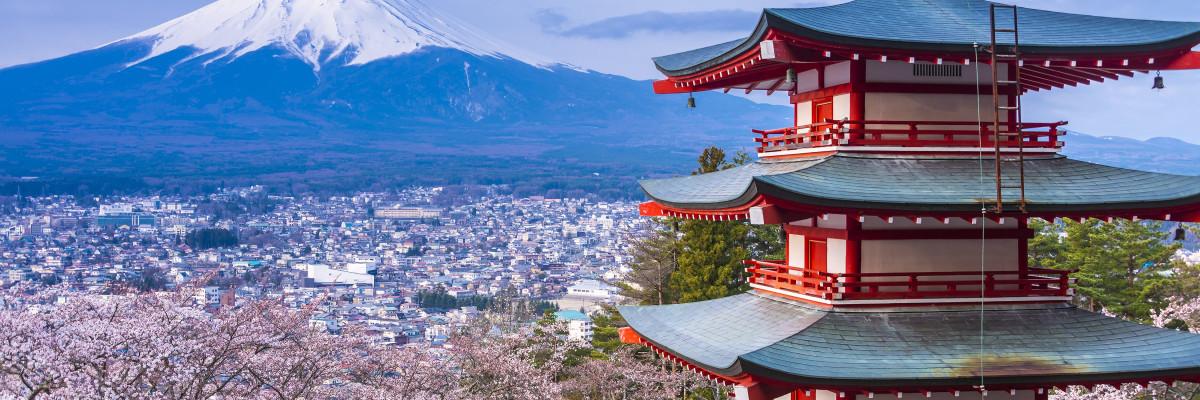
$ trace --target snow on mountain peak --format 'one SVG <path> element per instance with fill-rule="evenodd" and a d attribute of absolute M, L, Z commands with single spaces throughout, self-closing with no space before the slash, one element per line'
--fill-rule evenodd
<path fill-rule="evenodd" d="M 346 58 L 346 65 L 359 65 L 383 58 L 410 53 L 422 47 L 431 46 L 456 49 L 481 56 L 509 57 L 534 65 L 549 65 L 547 61 L 488 39 L 463 23 L 438 13 L 418 0 L 218 0 L 198 10 L 122 40 L 150 40 L 154 43 L 150 54 L 133 64 L 185 47 L 199 49 L 190 58 L 217 53 L 213 59 L 235 58 L 269 46 L 278 46 L 303 60 L 317 70 L 332 60 Z"/>

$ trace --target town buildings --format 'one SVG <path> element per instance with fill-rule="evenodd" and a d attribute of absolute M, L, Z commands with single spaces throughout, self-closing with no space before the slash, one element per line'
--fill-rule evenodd
<path fill-rule="evenodd" d="M 311 323 L 337 333 L 347 325 L 362 325 L 378 344 L 441 344 L 452 331 L 493 310 L 475 307 L 499 296 L 536 301 L 557 301 L 576 283 L 615 276 L 626 261 L 627 238 L 645 223 L 634 219 L 636 204 L 579 199 L 512 198 L 499 187 L 484 188 L 477 197 L 446 200 L 441 188 L 414 188 L 385 193 L 364 193 L 324 197 L 271 194 L 263 187 L 245 187 L 196 196 L 108 196 L 85 199 L 66 196 L 0 197 L 0 283 L 60 283 L 78 292 L 103 293 L 122 290 L 172 290 L 187 286 L 195 303 L 214 310 L 256 299 L 278 299 L 297 308 L 320 302 Z M 203 229 L 227 229 L 237 236 L 238 246 L 205 248 L 188 245 L 188 234 Z M 421 210 L 417 218 L 370 216 L 370 210 L 395 208 Z M 422 293 L 445 293 L 438 304 L 420 304 Z M 590 299 L 590 305 L 615 302 L 615 298 Z M 529 321 L 542 316 L 526 310 Z"/>

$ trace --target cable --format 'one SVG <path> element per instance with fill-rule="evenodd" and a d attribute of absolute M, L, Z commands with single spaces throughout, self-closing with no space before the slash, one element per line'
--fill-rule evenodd
<path fill-rule="evenodd" d="M 981 211 L 980 225 L 981 229 L 980 250 L 980 296 L 979 319 L 979 387 L 982 393 L 985 389 L 984 359 L 985 353 L 985 316 L 986 294 L 986 219 L 987 207 L 985 201 L 981 206 Z M 976 101 L 978 144 L 978 159 L 980 186 L 984 191 L 986 187 L 983 158 L 983 123 L 982 119 L 981 88 L 979 46 L 978 42 L 974 43 Z M 994 47 L 993 50 L 993 61 L 991 67 L 996 68 L 995 64 Z"/>

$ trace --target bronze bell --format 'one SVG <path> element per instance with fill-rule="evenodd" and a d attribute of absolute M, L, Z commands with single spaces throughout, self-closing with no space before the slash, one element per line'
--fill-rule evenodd
<path fill-rule="evenodd" d="M 1186 240 L 1186 231 L 1182 225 L 1182 224 L 1176 228 L 1174 234 L 1174 240 L 1180 242 Z"/>
<path fill-rule="evenodd" d="M 1152 89 L 1159 90 L 1165 89 L 1164 78 L 1160 75 L 1155 77 L 1154 82 Z"/>
<path fill-rule="evenodd" d="M 690 108 L 696 108 L 696 102 L 694 97 L 689 93 L 689 96 L 687 100 L 687 107 Z"/>

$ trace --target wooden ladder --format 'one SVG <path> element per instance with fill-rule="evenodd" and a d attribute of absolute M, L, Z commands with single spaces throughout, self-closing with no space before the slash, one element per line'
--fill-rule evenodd
<path fill-rule="evenodd" d="M 1020 197 L 1018 205 L 1022 213 L 1026 212 L 1024 136 L 1022 122 L 1021 97 L 1023 90 L 1021 83 L 1021 64 L 1020 39 L 1018 19 L 1018 7 L 1013 5 L 990 3 L 991 46 L 988 50 L 991 56 L 990 62 L 992 77 L 993 120 L 992 129 L 995 154 L 994 166 L 996 195 L 993 212 L 1000 214 L 1004 212 L 1004 189 L 1019 189 Z M 1007 183 L 1003 174 L 1001 147 L 1002 139 L 1016 137 L 1017 183 Z M 998 10 L 1010 10 L 1012 17 L 1011 26 L 998 26 Z M 1015 93 L 1013 103 L 1001 105 L 1001 88 L 1010 88 Z M 1000 34 L 1011 34 L 1012 44 L 1002 46 L 997 39 Z M 1002 81 L 999 72 L 1001 66 L 1014 66 L 1008 70 L 1012 72 Z M 1001 120 L 1002 112 L 1008 115 L 1007 129 L 1002 129 Z"/>

